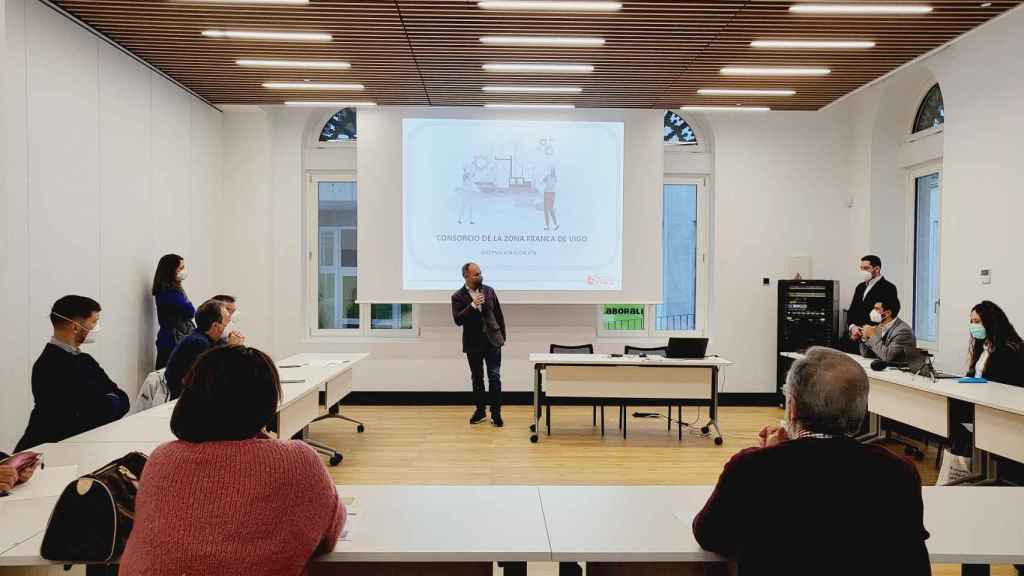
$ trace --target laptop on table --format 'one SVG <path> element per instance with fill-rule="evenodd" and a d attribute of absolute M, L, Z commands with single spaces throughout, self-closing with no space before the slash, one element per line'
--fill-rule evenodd
<path fill-rule="evenodd" d="M 708 342 L 708 338 L 674 338 L 669 338 L 667 349 L 667 357 L 677 359 L 705 359 Z"/>

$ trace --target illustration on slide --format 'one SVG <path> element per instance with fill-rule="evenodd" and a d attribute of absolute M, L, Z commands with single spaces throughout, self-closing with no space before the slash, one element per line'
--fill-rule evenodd
<path fill-rule="evenodd" d="M 544 212 L 544 230 L 559 229 L 559 224 L 555 212 L 555 195 L 558 179 L 553 138 L 540 138 L 537 146 L 528 151 L 518 140 L 488 153 L 475 153 L 471 161 L 463 164 L 461 183 L 455 190 L 458 201 L 457 223 L 475 224 L 474 209 L 499 203 L 510 204 L 518 211 Z M 533 175 L 544 174 L 537 184 Z"/>
<path fill-rule="evenodd" d="M 476 192 L 475 185 L 473 182 L 473 171 L 469 165 L 465 165 L 463 168 L 462 185 L 457 188 L 459 198 L 461 202 L 460 214 L 457 222 L 461 225 L 468 211 L 468 220 L 469 224 L 474 224 L 473 215 L 473 198 Z"/>
<path fill-rule="evenodd" d="M 556 167 L 551 164 L 548 174 L 543 178 L 542 182 L 544 185 L 544 208 L 545 230 L 550 230 L 549 215 L 554 224 L 554 230 L 558 230 L 559 227 L 554 208 L 555 200 L 555 187 L 557 183 Z"/>

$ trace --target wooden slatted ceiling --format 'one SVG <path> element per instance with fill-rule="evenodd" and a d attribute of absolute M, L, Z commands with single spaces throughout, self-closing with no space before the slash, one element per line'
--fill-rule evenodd
<path fill-rule="evenodd" d="M 766 105 L 779 110 L 814 110 L 1013 7 L 1020 2 L 993 2 L 986 8 L 976 1 L 922 0 L 935 8 L 931 14 L 920 16 L 814 16 L 789 13 L 790 2 L 774 0 L 624 1 L 623 10 L 611 13 L 537 13 L 485 11 L 478 8 L 475 0 L 312 0 L 308 6 L 258 6 L 186 3 L 164 0 L 54 0 L 59 5 L 212 102 L 226 104 L 278 104 L 286 100 L 366 100 L 395 105 L 478 105 L 487 102 L 537 102 L 572 103 L 580 107 L 672 108 L 682 105 Z M 480 35 L 523 35 L 598 36 L 606 39 L 605 46 L 582 48 L 482 46 Z M 331 43 L 308 43 L 213 39 L 200 36 L 204 29 L 325 32 L 334 36 Z M 754 39 L 871 39 L 878 47 L 867 50 L 765 50 L 748 46 Z M 823 66 L 833 69 L 828 77 L 796 78 L 738 78 L 719 75 L 722 66 Z M 482 71 L 483 62 L 534 62 L 593 63 L 593 74 L 505 74 Z M 234 61 L 245 58 L 348 61 L 351 70 L 294 70 L 238 68 Z M 482 93 L 480 87 L 491 84 L 582 86 L 584 93 L 557 95 L 503 95 Z M 367 88 L 361 92 L 268 90 L 260 84 L 269 81 L 360 82 Z M 798 93 L 791 97 L 697 96 L 697 88 L 792 88 Z"/>

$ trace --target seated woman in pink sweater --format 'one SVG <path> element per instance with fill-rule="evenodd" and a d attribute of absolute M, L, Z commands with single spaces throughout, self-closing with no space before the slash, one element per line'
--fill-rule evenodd
<path fill-rule="evenodd" d="M 172 576 L 209 574 L 226 575 L 302 575 L 314 555 L 333 550 L 345 522 L 346 512 L 329 475 L 316 453 L 302 442 L 270 439 L 261 432 L 274 418 L 282 392 L 277 368 L 266 354 L 250 347 L 215 347 L 200 356 L 185 378 L 182 393 L 173 412 L 170 427 L 179 440 L 162 445 L 153 452 L 145 468 L 136 500 L 134 527 L 121 560 L 120 575 Z"/>

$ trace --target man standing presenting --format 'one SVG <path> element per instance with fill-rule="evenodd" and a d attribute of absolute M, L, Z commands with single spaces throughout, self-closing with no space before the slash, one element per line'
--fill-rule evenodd
<path fill-rule="evenodd" d="M 486 418 L 485 408 L 487 404 L 484 389 L 484 364 L 486 364 L 489 387 L 491 418 L 494 426 L 502 428 L 501 407 L 501 383 L 500 379 L 501 349 L 506 339 L 506 329 L 501 307 L 495 292 L 491 287 L 483 284 L 481 268 L 475 263 L 469 262 L 462 266 L 462 275 L 466 284 L 451 296 L 453 318 L 456 325 L 463 327 L 463 351 L 467 356 L 471 372 L 474 400 L 476 408 L 470 420 L 471 424 L 479 423 Z"/>

